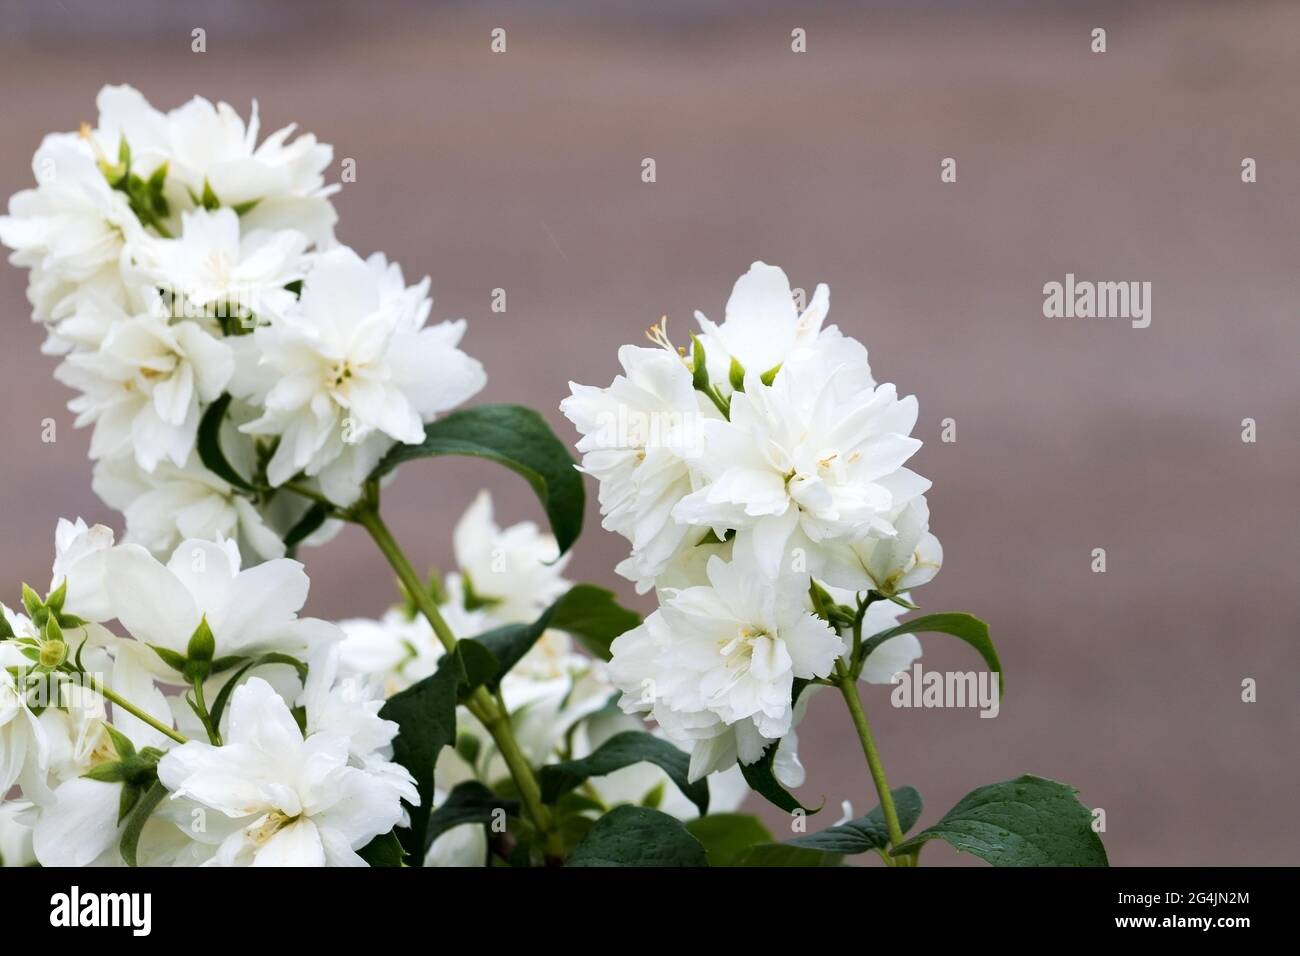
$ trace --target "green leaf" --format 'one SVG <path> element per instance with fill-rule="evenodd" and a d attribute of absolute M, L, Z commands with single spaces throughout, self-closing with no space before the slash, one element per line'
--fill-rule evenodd
<path fill-rule="evenodd" d="M 743 367 L 736 358 L 732 357 L 729 369 L 729 382 L 734 390 L 740 392 L 744 392 L 744 379 L 745 371 Z"/>
<path fill-rule="evenodd" d="M 531 648 L 549 627 L 572 633 L 594 654 L 605 660 L 609 660 L 609 646 L 617 636 L 640 623 L 640 616 L 617 605 L 612 592 L 589 584 L 578 584 L 564 594 L 532 623 L 505 625 L 476 636 L 474 640 L 488 648 L 499 662 L 499 670 L 486 684 L 493 689 Z"/>
<path fill-rule="evenodd" d="M 201 200 L 201 205 L 208 210 L 214 210 L 220 208 L 221 202 L 213 190 L 209 181 L 205 178 Z"/>
<path fill-rule="evenodd" d="M 215 697 L 209 711 L 212 728 L 219 728 L 224 711 L 232 694 L 241 678 L 251 669 L 258 666 L 273 664 L 282 664 L 292 666 L 296 669 L 300 680 L 305 681 L 308 673 L 307 665 L 298 659 L 286 654 L 275 652 L 269 652 L 247 662 L 224 683 Z M 224 658 L 217 663 L 223 663 L 229 659 Z M 217 668 L 214 664 L 214 672 L 225 668 Z"/>
<path fill-rule="evenodd" d="M 149 647 L 154 650 L 161 660 L 168 666 L 180 673 L 184 673 L 188 662 L 187 658 L 183 655 L 177 652 L 162 646 L 150 644 Z"/>
<path fill-rule="evenodd" d="M 294 548 L 323 525 L 329 516 L 329 510 L 322 503 L 314 503 L 289 530 L 284 537 L 285 549 L 289 550 Z"/>
<path fill-rule="evenodd" d="M 1092 826 L 1092 814 L 1076 797 L 1077 791 L 1065 784 L 1028 774 L 1015 779 L 975 789 L 966 795 L 938 822 L 893 850 L 894 856 L 914 851 L 932 839 L 943 839 L 959 851 L 970 852 L 994 866 L 1108 866 L 1105 848 Z"/>
<path fill-rule="evenodd" d="M 56 615 L 61 612 L 66 601 L 67 589 L 67 581 L 66 576 L 60 581 L 60 585 L 47 596 L 44 603 Z"/>
<path fill-rule="evenodd" d="M 110 724 L 102 723 L 101 725 L 108 734 L 119 759 L 125 761 L 136 756 L 136 749 L 132 741 L 122 732 Z"/>
<path fill-rule="evenodd" d="M 131 867 L 137 866 L 137 852 L 139 840 L 144 827 L 155 808 L 159 805 L 168 793 L 161 783 L 155 780 L 134 804 L 127 817 L 120 841 L 120 851 L 124 861 Z"/>
<path fill-rule="evenodd" d="M 124 782 L 127 778 L 127 768 L 125 762 L 120 760 L 101 763 L 91 767 L 81 776 L 85 778 L 107 783 Z"/>
<path fill-rule="evenodd" d="M 789 813 L 799 810 L 809 814 L 815 814 L 821 810 L 821 806 L 814 808 L 806 807 L 787 791 L 775 777 L 774 764 L 779 742 L 774 741 L 765 748 L 762 756 L 752 764 L 740 764 L 742 774 L 750 787 L 774 805 Z M 795 679 L 792 688 L 792 708 L 797 702 L 799 697 L 810 682 L 806 680 Z"/>
<path fill-rule="evenodd" d="M 951 612 L 923 616 L 877 634 L 863 642 L 860 661 L 864 661 L 878 647 L 886 641 L 903 634 L 927 632 L 936 632 L 949 634 L 963 641 L 978 651 L 992 672 L 998 674 L 999 700 L 1003 695 L 1006 688 L 998 655 L 989 637 L 987 624 L 968 613 Z"/>
<path fill-rule="evenodd" d="M 710 386 L 707 367 L 707 358 L 705 349 L 702 343 L 696 335 L 692 334 L 691 338 L 692 346 L 692 376 L 694 389 L 701 391 L 708 391 Z"/>
<path fill-rule="evenodd" d="M 698 809 L 701 815 L 707 814 L 709 799 L 707 780 L 690 782 L 688 778 L 690 756 L 668 742 L 643 731 L 629 730 L 614 735 L 589 755 L 584 758 L 543 766 L 538 773 L 544 802 L 553 803 L 563 794 L 576 788 L 589 778 L 604 776 L 631 765 L 643 762 L 650 763 L 662 769 L 679 789 Z"/>
<path fill-rule="evenodd" d="M 228 461 L 220 445 L 220 431 L 223 419 L 233 397 L 228 393 L 224 393 L 207 407 L 199 423 L 196 444 L 200 459 L 205 467 L 233 487 L 246 491 L 254 491 L 254 486 L 239 474 Z"/>
<path fill-rule="evenodd" d="M 569 855 L 566 865 L 572 867 L 705 867 L 708 863 L 705 847 L 689 833 L 682 822 L 660 811 L 634 806 L 621 806 L 600 818 Z"/>
<path fill-rule="evenodd" d="M 395 831 L 391 831 L 374 839 L 364 847 L 356 852 L 372 867 L 383 868 L 402 867 L 405 856 L 405 852 Z"/>
<path fill-rule="evenodd" d="M 0 640 L 5 640 L 12 639 L 16 637 L 15 633 L 12 629 L 7 617 L 3 612 L 0 612 Z"/>
<path fill-rule="evenodd" d="M 454 745 L 456 740 L 456 706 L 472 679 L 467 672 L 465 650 L 470 641 L 460 641 L 455 652 L 444 655 L 435 673 L 390 698 L 380 711 L 380 717 L 398 723 L 399 731 L 393 742 L 393 760 L 410 771 L 417 784 L 421 803 L 410 811 L 410 827 L 399 830 L 398 835 L 412 865 L 422 867 L 425 850 L 429 843 L 427 835 L 433 800 L 434 770 L 438 756 L 444 747 Z M 477 652 L 470 648 L 469 657 L 474 669 L 486 661 L 477 661 Z"/>
<path fill-rule="evenodd" d="M 729 866 L 741 852 L 754 845 L 773 842 L 772 835 L 757 817 L 748 814 L 726 813 L 701 817 L 686 823 L 686 828 L 705 848 L 709 864 L 713 867 Z"/>
<path fill-rule="evenodd" d="M 889 835 L 882 808 L 878 805 L 866 815 L 815 833 L 803 835 L 787 841 L 786 845 L 801 847 L 839 855 L 862 853 L 871 850 L 885 850 L 889 844 Z M 905 833 L 915 825 L 922 811 L 922 801 L 918 791 L 910 786 L 891 790 L 901 830 Z"/>
<path fill-rule="evenodd" d="M 590 584 L 578 584 L 564 595 L 552 606 L 549 626 L 569 633 L 576 637 L 592 655 L 606 661 L 610 659 L 610 646 L 614 639 L 642 623 L 640 615 L 619 605 L 613 592 Z"/>
<path fill-rule="evenodd" d="M 842 857 L 837 854 L 828 853 L 815 849 L 797 846 L 787 843 L 765 843 L 748 848 L 737 855 L 730 865 L 734 867 L 802 867 L 837 867 L 842 865 Z"/>
<path fill-rule="evenodd" d="M 380 462 L 370 477 L 376 480 L 409 460 L 445 455 L 473 456 L 495 461 L 516 472 L 528 482 L 543 505 L 562 554 L 568 550 L 581 531 L 585 501 L 585 493 L 581 477 L 566 447 L 554 434 L 541 416 L 529 409 L 515 405 L 484 405 L 455 412 L 426 425 L 424 442 L 412 445 L 397 444 Z"/>
<path fill-rule="evenodd" d="M 457 785 L 438 808 L 430 815 L 425 836 L 425 851 L 443 833 L 455 827 L 467 824 L 478 824 L 489 825 L 494 822 L 499 811 L 504 813 L 506 817 L 518 817 L 519 803 L 513 800 L 505 800 L 477 781 L 466 781 Z"/>

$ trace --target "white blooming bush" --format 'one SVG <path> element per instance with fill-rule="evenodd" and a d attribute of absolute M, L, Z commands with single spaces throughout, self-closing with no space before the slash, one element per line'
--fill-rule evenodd
<path fill-rule="evenodd" d="M 33 160 L 38 185 L 12 197 L 0 238 L 29 276 L 28 297 L 79 426 L 90 428 L 95 492 L 124 518 L 122 530 L 59 519 L 49 588 L 28 588 L 0 624 L 0 857 L 9 865 L 827 865 L 873 850 L 888 866 L 915 866 L 924 842 L 938 838 L 997 865 L 1105 865 L 1105 852 L 1072 788 L 1031 775 L 974 790 L 934 825 L 908 838 L 922 811 L 916 789 L 890 789 L 857 685 L 887 683 L 922 653 L 917 633 L 945 633 L 968 643 L 1000 679 L 1000 662 L 982 621 L 954 612 L 900 620 L 943 561 L 924 497 L 930 483 L 909 469 L 918 404 L 874 379 L 864 346 L 826 323 L 830 293 L 823 284 L 800 314 L 783 271 L 757 262 L 736 283 L 721 323 L 697 313 L 699 332 L 677 349 L 663 321 L 650 329 L 651 346 L 620 349 L 623 371 L 607 389 L 574 384 L 561 409 L 579 430 L 580 467 L 538 414 L 511 404 L 459 408 L 486 383 L 483 367 L 460 349 L 464 321 L 430 323 L 429 280 L 413 285 L 379 252 L 366 258 L 334 240 L 328 147 L 287 127 L 261 140 L 258 120 L 199 98 L 164 114 L 127 86 L 102 90 L 97 125 L 46 137 Z M 453 532 L 455 570 L 421 578 L 380 515 L 381 489 L 407 461 L 446 455 L 474 456 L 504 465 L 528 481 L 551 525 L 498 527 L 487 493 L 477 496 Z M 821 687 L 843 696 L 880 802 L 869 814 L 808 833 L 796 725 Z M 302 616 L 310 585 L 298 549 L 323 544 L 346 522 L 363 527 L 398 576 L 402 601 L 380 616 L 332 623 Z M 658 604 L 644 621 L 603 588 L 562 577 L 585 510 L 584 474 L 597 481 L 603 525 L 631 545 L 617 572 Z M 752 793 L 790 813 L 793 838 L 781 840 L 740 806 Z"/>

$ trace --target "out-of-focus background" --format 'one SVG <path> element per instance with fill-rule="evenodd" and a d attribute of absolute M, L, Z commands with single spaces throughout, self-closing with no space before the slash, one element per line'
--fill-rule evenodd
<path fill-rule="evenodd" d="M 468 317 L 466 347 L 490 372 L 482 399 L 535 405 L 566 439 L 574 434 L 556 410 L 570 380 L 604 385 L 617 373 L 616 350 L 664 313 L 682 336 L 696 307 L 719 319 L 732 282 L 755 258 L 782 265 L 801 288 L 830 283 L 833 321 L 868 344 L 876 376 L 920 397 L 918 470 L 933 479 L 933 526 L 945 546 L 946 568 L 919 596 L 928 610 L 968 609 L 989 621 L 1007 671 L 1006 703 L 995 721 L 969 711 L 893 710 L 885 687 L 867 693 L 891 781 L 923 791 L 928 825 L 971 787 L 1030 771 L 1076 784 L 1086 805 L 1105 808 L 1109 857 L 1116 864 L 1300 863 L 1297 750 L 1300 665 L 1300 423 L 1298 231 L 1300 227 L 1300 7 L 1293 3 L 596 3 L 130 3 L 0 3 L 0 193 L 31 185 L 30 157 L 43 134 L 94 119 L 94 94 L 105 83 L 133 83 L 163 109 L 198 94 L 246 108 L 258 97 L 265 131 L 293 121 L 356 161 L 357 179 L 338 194 L 339 238 L 365 253 L 379 248 L 434 284 L 435 318 Z M 0 482 L 0 580 L 11 603 L 21 580 L 46 583 L 57 516 L 118 521 L 91 493 L 87 432 L 75 432 L 24 297 L 24 273 L 0 267 L 3 478 Z M 407 467 L 385 500 L 391 523 L 421 565 L 449 567 L 451 525 L 481 485 L 491 488 L 506 521 L 542 517 L 525 485 L 488 463 L 442 460 Z M 807 802 L 869 809 L 875 797 L 840 702 L 824 695 L 801 728 Z M 395 594 L 389 575 L 361 534 L 349 531 L 327 548 L 303 553 L 314 582 L 310 610 L 321 617 L 378 613 Z M 1121 320 L 1043 318 L 1042 286 L 1070 272 L 1087 279 L 1151 281 L 1154 321 L 1142 331 Z M 633 593 L 611 570 L 626 544 L 601 530 L 593 506 L 570 575 Z M 940 635 L 926 640 L 927 668 L 974 668 L 971 650 Z M 926 863 L 970 862 L 932 843 Z M 492 28 L 507 29 L 507 53 L 489 52 Z M 942 158 L 957 159 L 958 182 L 940 183 Z M 1090 53 L 1092 28 L 1106 28 L 1108 52 Z M 1241 182 L 1242 158 L 1258 161 L 1258 183 Z M 44 417 L 59 421 L 57 443 L 41 443 Z M 507 290 L 508 312 L 490 312 L 492 289 Z M 1242 703 L 1242 679 L 1258 681 L 1258 703 Z M 656 159 L 657 183 L 641 182 L 642 158 Z M 791 52 L 792 29 L 807 30 L 807 53 Z M 1107 573 L 1091 572 L 1093 548 L 1106 548 Z M 191 53 L 192 29 L 206 30 L 207 53 Z M 1257 420 L 1258 442 L 1241 442 L 1246 417 Z M 943 419 L 956 420 L 956 442 L 939 441 Z"/>

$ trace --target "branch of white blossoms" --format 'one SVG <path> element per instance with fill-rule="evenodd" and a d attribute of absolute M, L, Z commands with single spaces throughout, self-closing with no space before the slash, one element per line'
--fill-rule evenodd
<path fill-rule="evenodd" d="M 129 87 L 105 87 L 96 124 L 45 138 L 33 161 L 38 186 L 12 196 L 0 238 L 29 275 L 28 296 L 80 427 L 90 428 L 95 492 L 125 517 L 122 541 L 105 526 L 59 521 L 50 586 L 43 597 L 28 587 L 0 628 L 0 854 L 56 865 L 769 865 L 875 851 L 890 865 L 912 865 L 926 839 L 943 838 L 992 862 L 1104 863 L 1106 855 L 1069 787 L 1029 776 L 975 790 L 934 826 L 906 839 L 922 808 L 915 789 L 890 789 L 857 683 L 885 683 L 921 654 L 916 632 L 945 632 L 968 643 L 1000 679 L 1002 669 L 983 623 L 963 613 L 899 619 L 943 560 L 924 496 L 930 483 L 908 469 L 918 406 L 873 378 L 864 346 L 825 323 L 830 293 L 821 285 L 801 313 L 783 272 L 758 262 L 736 284 L 720 324 L 701 315 L 688 349 L 673 346 L 665 321 L 651 328 L 653 348 L 623 347 L 623 372 L 608 389 L 574 385 L 561 410 L 580 430 L 581 469 L 539 414 L 513 404 L 456 408 L 484 388 L 484 368 L 460 349 L 465 321 L 430 323 L 429 279 L 412 286 L 380 252 L 365 258 L 334 240 L 328 146 L 286 127 L 259 141 L 259 120 L 199 98 L 164 114 Z M 456 572 L 422 579 L 380 513 L 381 489 L 404 463 L 447 454 L 494 461 L 524 478 L 545 510 L 550 534 L 526 523 L 501 530 L 481 496 L 455 529 Z M 865 817 L 779 844 L 755 817 L 732 812 L 749 789 L 787 811 L 797 833 L 810 810 L 788 791 L 804 783 L 796 726 L 820 686 L 841 690 L 880 801 Z M 327 541 L 347 521 L 364 528 L 400 579 L 406 607 L 340 625 L 301 616 L 310 584 L 295 550 Z M 632 543 L 617 571 L 659 602 L 644 622 L 604 589 L 560 577 L 584 519 L 584 473 L 597 479 L 603 524 Z M 971 842 L 965 822 L 991 812 L 1008 836 Z"/>
<path fill-rule="evenodd" d="M 922 443 L 910 435 L 917 418 L 917 402 L 874 380 L 864 346 L 826 323 L 830 290 L 821 284 L 801 313 L 784 271 L 757 261 L 735 284 L 720 324 L 696 312 L 699 329 L 686 348 L 673 345 L 665 318 L 646 333 L 653 347 L 625 346 L 618 352 L 623 371 L 607 389 L 575 384 L 561 408 L 581 434 L 582 469 L 597 480 L 604 527 L 627 537 L 632 551 L 617 569 L 643 592 L 654 588 L 659 609 L 613 643 L 610 670 L 625 712 L 650 716 L 670 739 L 689 751 L 692 780 L 739 762 L 747 781 L 763 796 L 792 812 L 807 811 L 787 790 L 804 777 L 780 758 L 815 687 L 836 686 L 848 707 L 880 804 L 870 825 L 882 836 L 871 845 L 891 865 L 913 865 L 919 851 L 903 839 L 921 809 L 914 790 L 892 791 L 856 683 L 886 683 L 921 655 L 915 631 L 947 631 L 975 647 L 999 677 L 1000 666 L 983 624 L 967 615 L 936 615 L 899 625 L 899 614 L 915 608 L 908 595 L 936 576 L 943 551 L 929 527 L 928 481 L 904 466 Z"/>

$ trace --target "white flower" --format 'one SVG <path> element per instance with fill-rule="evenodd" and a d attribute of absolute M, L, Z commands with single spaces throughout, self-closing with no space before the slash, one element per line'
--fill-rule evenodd
<path fill-rule="evenodd" d="M 791 701 L 794 678 L 826 677 L 845 648 L 837 633 L 808 609 L 802 579 L 792 575 L 775 582 L 762 576 L 752 563 L 739 556 L 730 564 L 714 556 L 707 566 L 709 585 L 661 593 L 661 607 L 636 628 L 617 638 L 612 646 L 611 677 L 623 694 L 620 704 L 627 713 L 648 711 L 672 739 L 694 739 L 690 776 L 695 779 L 740 759 L 744 764 L 756 761 L 767 744 L 784 736 L 794 724 Z"/>
<path fill-rule="evenodd" d="M 92 487 L 105 503 L 124 514 L 127 530 L 123 543 L 139 544 L 156 555 L 170 555 L 180 542 L 190 538 L 215 540 L 220 537 L 236 540 L 242 553 L 262 559 L 284 557 L 285 549 L 281 535 L 257 506 L 199 463 L 194 454 L 182 469 L 166 461 L 160 462 L 152 473 L 141 470 L 132 459 L 103 460 L 95 464 Z M 289 504 L 287 496 L 277 496 L 272 505 Z"/>
<path fill-rule="evenodd" d="M 561 403 L 561 410 L 583 436 L 576 447 L 583 454 L 582 470 L 598 481 L 603 528 L 624 535 L 632 544 L 632 555 L 616 569 L 635 583 L 640 594 L 648 590 L 671 558 L 680 550 L 691 529 L 671 519 L 672 508 L 693 489 L 689 462 L 698 454 L 700 434 L 714 412 L 706 409 L 707 401 L 693 389 L 691 374 L 677 355 L 665 350 L 624 346 L 618 353 L 624 372 L 606 389 L 570 383 L 572 395 Z"/>
<path fill-rule="evenodd" d="M 909 435 L 918 414 L 915 398 L 898 399 L 893 385 L 862 389 L 857 368 L 814 361 L 785 364 L 770 386 L 763 384 L 757 371 L 745 374 L 745 390 L 730 397 L 730 420 L 704 423 L 704 451 L 696 464 L 707 483 L 674 506 L 673 517 L 686 524 L 712 528 L 720 537 L 728 528 L 738 531 L 736 549 L 751 548 L 766 576 L 775 576 L 783 564 L 792 535 L 799 529 L 810 573 L 831 577 L 834 569 L 822 568 L 822 542 L 896 534 L 887 517 L 894 507 L 924 491 L 929 484 L 901 466 L 922 444 Z"/>
<path fill-rule="evenodd" d="M 164 459 L 182 467 L 193 450 L 200 416 L 200 405 L 218 398 L 234 373 L 234 357 L 229 347 L 190 321 L 171 325 L 158 315 L 142 314 L 112 326 L 98 351 L 72 353 L 56 371 L 56 379 L 83 392 L 67 406 L 77 414 L 76 427 L 95 424 L 90 453 L 93 459 L 131 454 L 144 471 L 151 471 Z"/>
<path fill-rule="evenodd" d="M 60 518 L 56 528 L 55 543 L 56 555 L 52 566 L 51 591 L 56 590 L 62 582 L 67 582 L 67 590 L 63 607 L 65 612 L 92 621 L 104 621 L 112 616 L 111 604 L 104 587 L 105 562 L 108 552 L 114 545 L 113 531 L 102 524 L 88 527 L 83 519 L 77 518 L 76 523 Z"/>
<path fill-rule="evenodd" d="M 208 311 L 246 321 L 250 315 L 262 321 L 281 314 L 296 298 L 285 286 L 303 277 L 308 237 L 294 230 L 257 230 L 241 233 L 240 218 L 232 208 L 224 207 L 211 211 L 202 208 L 182 214 L 182 235 L 174 239 L 142 239 L 133 248 L 144 273 L 179 300 L 183 296 L 185 312 L 177 302 L 172 302 L 172 316 Z"/>
<path fill-rule="evenodd" d="M 569 556 L 558 557 L 558 546 L 553 535 L 540 531 L 535 523 L 525 521 L 502 530 L 494 521 L 491 494 L 481 491 L 456 525 L 453 537 L 454 551 L 461 575 L 449 578 L 448 589 L 452 594 L 463 592 L 466 580 L 474 596 L 490 610 L 492 616 L 506 622 L 531 622 L 549 605 L 568 590 L 570 584 L 561 575 Z"/>
<path fill-rule="evenodd" d="M 32 804 L 22 801 L 0 802 L 0 867 L 27 867 L 37 862 L 32 848 L 32 830 L 29 822 Z"/>
<path fill-rule="evenodd" d="M 357 851 L 398 824 L 403 817 L 401 797 L 385 776 L 349 765 L 349 738 L 323 730 L 304 738 L 286 703 L 263 681 L 255 677 L 235 690 L 231 698 L 229 728 L 221 748 L 193 740 L 165 754 L 158 766 L 159 779 L 175 798 L 186 798 L 226 816 L 230 824 L 205 836 L 218 844 L 212 862 L 219 865 L 288 866 L 365 866 Z"/>
<path fill-rule="evenodd" d="M 864 577 L 862 587 L 874 589 L 886 597 L 893 597 L 929 582 L 939 571 L 943 558 L 942 546 L 935 535 L 929 531 L 929 510 L 925 497 L 918 494 L 888 518 L 897 532 L 893 538 L 868 538 L 855 540 L 847 546 L 853 554 L 841 559 L 839 566 L 849 568 L 855 563 Z"/>
<path fill-rule="evenodd" d="M 309 582 L 299 562 L 281 557 L 241 571 L 239 550 L 233 541 L 188 540 L 179 545 L 165 567 L 141 546 L 120 544 L 109 556 L 105 579 L 118 621 L 138 641 L 183 654 L 200 621 L 205 618 L 215 640 L 215 657 L 250 656 L 274 651 L 301 657 L 343 636 L 335 626 L 326 622 L 296 616 L 308 597 Z M 167 676 L 159 661 L 159 675 Z"/>
<path fill-rule="evenodd" d="M 42 866 L 122 865 L 119 848 L 124 822 L 121 813 L 123 783 L 91 779 L 82 775 L 95 766 L 122 758 L 104 727 L 102 701 L 86 687 L 68 686 L 64 702 L 68 707 L 59 782 L 50 800 L 40 806 L 33 831 L 34 851 Z M 107 682 L 111 689 L 168 727 L 173 724 L 167 699 L 155 684 L 148 668 L 148 650 L 123 642 L 117 649 L 111 676 Z M 131 741 L 137 752 L 146 747 L 162 750 L 172 745 L 170 738 L 132 714 L 115 709 L 112 726 Z M 147 857 L 140 862 L 152 863 L 156 860 Z"/>
<path fill-rule="evenodd" d="M 757 261 L 736 282 L 726 305 L 725 322 L 716 325 L 700 312 L 694 313 L 700 325 L 711 380 L 730 389 L 730 364 L 734 359 L 744 371 L 773 373 L 801 348 L 808 348 L 816 341 L 829 307 L 829 288 L 823 283 L 818 285 L 812 300 L 802 315 L 797 313 L 787 275 L 779 268 Z"/>
<path fill-rule="evenodd" d="M 392 442 L 418 443 L 424 439 L 423 424 L 476 393 L 487 380 L 479 363 L 456 348 L 465 329 L 464 321 L 422 327 L 427 313 L 427 281 L 410 294 L 381 255 L 364 262 L 350 249 L 338 248 L 319 256 L 305 280 L 300 299 L 284 318 L 256 331 L 257 344 L 277 378 L 265 397 L 262 417 L 241 427 L 247 433 L 281 436 L 268 468 L 269 481 L 277 487 L 300 472 L 319 477 L 326 494 L 340 503 L 351 503 L 336 496 L 359 493 L 360 481 Z"/>
<path fill-rule="evenodd" d="M 48 135 L 34 156 L 33 167 L 39 187 L 15 193 L 9 201 L 9 215 L 0 218 L 0 242 L 14 250 L 10 262 L 30 269 L 28 293 L 37 321 L 50 321 L 66 310 L 64 302 L 81 285 L 94 282 L 107 289 L 121 288 L 117 268 L 126 241 L 142 229 L 123 193 L 113 190 L 104 176 L 88 143 L 75 133 Z"/>
<path fill-rule="evenodd" d="M 375 756 L 391 758 L 391 744 L 399 729 L 398 724 L 378 716 L 384 700 L 375 695 L 373 682 L 357 676 L 340 677 L 340 644 L 333 644 L 319 651 L 310 659 L 307 679 L 296 703 L 304 709 L 307 735 L 323 731 L 347 737 L 352 756 L 363 762 Z"/>
<path fill-rule="evenodd" d="M 6 793 L 17 783 L 29 800 L 39 800 L 48 795 L 45 780 L 50 760 L 49 739 L 32 709 L 24 674 L 28 661 L 11 643 L 0 643 L 0 796 Z M 35 629 L 27 618 L 0 606 L 14 633 L 19 636 L 35 637 Z M 10 668 L 18 669 L 19 677 L 15 677 Z"/>
<path fill-rule="evenodd" d="M 325 187 L 323 173 L 332 160 L 333 148 L 307 133 L 289 142 L 295 128 L 292 124 L 279 130 L 257 145 L 260 125 L 255 101 L 247 126 L 231 106 L 197 97 L 167 115 L 169 174 L 174 176 L 195 196 L 201 196 L 208 186 L 223 205 L 245 208 L 246 229 L 292 227 L 305 233 L 316 243 L 332 238 L 332 227 L 337 218 L 328 198 L 339 186 Z"/>

